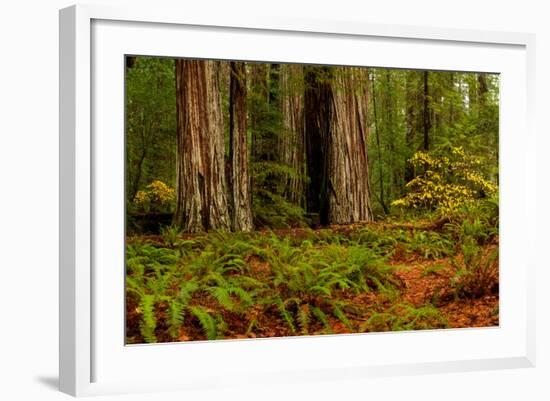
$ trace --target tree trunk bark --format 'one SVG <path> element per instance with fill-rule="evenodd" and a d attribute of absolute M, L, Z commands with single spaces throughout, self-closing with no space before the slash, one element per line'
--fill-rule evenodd
<path fill-rule="evenodd" d="M 378 117 L 377 108 L 377 98 L 375 78 L 374 72 L 371 76 L 371 89 L 373 108 L 374 121 L 375 127 L 378 164 L 378 169 L 380 192 L 379 196 L 379 200 L 385 214 L 388 214 L 389 211 L 385 201 L 384 180 L 384 175 L 382 159 L 382 150 L 380 137 L 381 125 Z"/>
<path fill-rule="evenodd" d="M 330 141 L 330 129 L 333 110 L 332 91 L 329 81 L 332 72 L 329 67 L 306 66 L 304 73 L 305 86 L 304 95 L 305 130 L 307 162 L 307 172 L 309 179 L 306 194 L 307 212 L 318 216 L 321 224 L 329 224 L 328 168 Z"/>
<path fill-rule="evenodd" d="M 417 76 L 417 71 L 408 71 L 406 79 L 406 143 L 408 151 L 408 160 L 416 150 L 414 145 L 417 128 L 416 110 L 418 106 L 417 97 L 417 80 L 415 79 Z M 406 162 L 405 165 L 404 178 L 406 183 L 410 181 L 414 178 L 414 168 L 410 163 Z"/>
<path fill-rule="evenodd" d="M 307 164 L 310 181 L 307 193 L 308 212 L 319 213 L 321 223 L 343 224 L 371 220 L 370 198 L 368 176 L 367 139 L 368 135 L 366 123 L 368 95 L 366 70 L 349 68 L 307 67 L 305 77 L 306 84 L 305 97 Z"/>
<path fill-rule="evenodd" d="M 246 82 L 246 67 L 244 63 L 240 62 L 230 62 L 230 89 L 229 110 L 230 127 L 229 131 L 230 135 L 230 150 L 229 154 L 230 168 L 230 189 L 231 221 L 233 230 L 238 231 L 252 231 L 253 225 L 251 207 L 251 194 L 250 189 L 248 145 L 247 128 L 247 119 L 246 96 L 247 91 Z"/>
<path fill-rule="evenodd" d="M 423 96 L 423 149 L 428 152 L 430 143 L 429 132 L 431 127 L 430 114 L 429 91 L 429 72 L 424 70 L 423 77 L 423 89 L 424 87 Z"/>
<path fill-rule="evenodd" d="M 478 84 L 478 109 L 480 113 L 484 111 L 483 110 L 486 104 L 486 97 L 488 90 L 487 81 L 486 77 L 484 73 L 479 73 L 477 74 Z"/>
<path fill-rule="evenodd" d="M 367 150 L 368 129 L 367 127 L 368 83 L 367 71 L 363 69 L 346 67 L 336 69 L 334 78 L 333 101 L 334 110 L 332 114 L 330 131 L 331 137 L 329 143 L 329 219 L 330 223 L 343 224 L 371 220 L 371 211 L 369 187 L 369 172 Z"/>
<path fill-rule="evenodd" d="M 198 232 L 206 230 L 230 229 L 224 168 L 224 135 L 218 74 L 218 62 L 180 59 L 176 61 L 177 144 L 176 211 L 174 217 L 174 223 L 186 232 Z"/>
<path fill-rule="evenodd" d="M 300 206 L 305 206 L 305 147 L 304 124 L 303 87 L 303 67 L 299 65 L 283 65 L 280 70 L 281 100 L 281 108 L 283 131 L 279 143 L 279 154 L 281 162 L 288 167 L 293 170 L 293 174 L 289 174 L 284 177 L 285 195 L 290 202 Z"/>
<path fill-rule="evenodd" d="M 254 162 L 265 161 L 264 142 L 264 137 L 266 133 L 262 131 L 262 121 L 267 113 L 267 105 L 269 98 L 267 76 L 267 65 L 263 63 L 250 63 L 251 81 L 251 87 L 250 89 L 251 95 L 249 100 L 251 105 L 250 116 L 250 122 L 252 134 L 252 157 Z"/>
<path fill-rule="evenodd" d="M 398 198 L 401 194 L 399 193 L 401 185 L 398 181 L 397 171 L 395 167 L 396 163 L 396 142 L 394 114 L 395 106 L 394 92 L 392 76 L 392 70 L 386 69 L 385 72 L 385 92 L 383 97 L 385 109 L 385 132 L 388 143 L 389 151 L 389 155 L 388 159 L 389 165 L 389 175 L 388 198 L 393 199 Z"/>

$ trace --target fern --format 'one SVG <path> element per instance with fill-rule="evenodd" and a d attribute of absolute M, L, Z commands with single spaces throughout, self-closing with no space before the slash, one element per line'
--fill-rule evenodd
<path fill-rule="evenodd" d="M 193 280 L 182 281 L 181 285 L 179 293 L 179 299 L 183 304 L 187 304 L 191 298 L 193 293 L 199 289 L 199 284 L 193 279 Z"/>
<path fill-rule="evenodd" d="M 267 287 L 267 284 L 261 281 L 251 277 L 242 275 L 236 278 L 236 279 L 240 287 L 247 289 L 256 289 L 263 288 Z"/>
<path fill-rule="evenodd" d="M 170 335 L 173 339 L 177 339 L 179 336 L 179 331 L 184 322 L 184 317 L 183 313 L 185 306 L 179 302 L 173 300 L 169 303 L 168 312 L 168 322 L 169 326 L 168 330 Z"/>
<path fill-rule="evenodd" d="M 216 321 L 204 307 L 198 306 L 194 306 L 190 308 L 191 312 L 198 320 L 207 339 L 212 340 L 217 339 L 218 336 L 217 323 Z"/>
<path fill-rule="evenodd" d="M 326 332 L 330 334 L 332 333 L 332 331 L 327 315 L 318 307 L 313 306 L 311 309 L 312 314 L 322 323 Z"/>
<path fill-rule="evenodd" d="M 310 310 L 309 305 L 305 304 L 301 306 L 300 306 L 298 310 L 298 320 L 302 334 L 308 334 L 308 332 L 310 321 Z"/>
<path fill-rule="evenodd" d="M 360 331 L 388 331 L 417 330 L 439 328 L 444 328 L 448 327 L 447 319 L 442 315 L 440 311 L 431 304 L 427 304 L 420 307 L 416 308 L 408 304 L 396 304 L 389 308 L 385 311 L 380 313 L 374 313 L 365 323 L 360 326 Z"/>
<path fill-rule="evenodd" d="M 221 306 L 225 309 L 231 311 L 235 310 L 235 303 L 231 297 L 230 293 L 227 288 L 221 287 L 211 287 L 209 290 L 210 292 Z"/>
<path fill-rule="evenodd" d="M 293 333 L 295 333 L 296 329 L 292 315 L 290 313 L 286 308 L 282 300 L 278 297 L 274 300 L 274 301 L 281 315 L 284 319 Z"/>
<path fill-rule="evenodd" d="M 330 289 L 325 287 L 321 285 L 316 285 L 309 288 L 309 289 L 312 293 L 316 293 L 320 294 L 325 295 L 328 297 L 332 296 L 331 295 L 331 293 Z"/>
<path fill-rule="evenodd" d="M 347 317 L 341 308 L 338 304 L 339 303 L 334 303 L 333 306 L 333 315 L 343 323 L 348 329 L 353 330 L 354 330 L 354 328 L 352 324 Z"/>
<path fill-rule="evenodd" d="M 246 307 L 253 303 L 253 299 L 250 293 L 243 289 L 239 287 L 231 287 L 227 289 L 227 290 L 229 294 L 233 295 L 238 297 L 243 307 Z"/>
<path fill-rule="evenodd" d="M 155 307 L 155 296 L 146 294 L 141 297 L 139 308 L 140 308 L 142 315 L 142 319 L 140 327 L 141 334 L 147 343 L 154 343 L 158 340 L 155 335 L 156 324 Z"/>

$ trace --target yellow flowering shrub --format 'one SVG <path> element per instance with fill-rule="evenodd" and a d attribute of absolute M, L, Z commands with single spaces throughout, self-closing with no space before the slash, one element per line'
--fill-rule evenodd
<path fill-rule="evenodd" d="M 466 155 L 462 147 L 452 147 L 449 156 L 438 156 L 422 151 L 416 152 L 409 161 L 414 167 L 416 171 L 422 172 L 405 185 L 409 192 L 405 196 L 392 202 L 393 206 L 418 209 L 437 210 L 445 214 L 451 213 L 473 200 L 494 195 L 498 190 L 498 186 L 485 178 L 479 172 L 482 163 L 479 157 Z"/>
<path fill-rule="evenodd" d="M 165 211 L 170 210 L 175 200 L 175 190 L 160 180 L 156 180 L 151 183 L 143 190 L 139 190 L 134 197 L 134 204 L 138 210 L 151 211 Z"/>

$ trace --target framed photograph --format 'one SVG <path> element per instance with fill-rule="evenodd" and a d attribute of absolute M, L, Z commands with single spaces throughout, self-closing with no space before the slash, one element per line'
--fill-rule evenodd
<path fill-rule="evenodd" d="M 297 20 L 264 17 L 237 21 L 149 9 L 78 5 L 60 11 L 60 388 L 64 393 L 83 395 L 233 386 L 250 382 L 283 382 L 522 367 L 535 366 L 533 253 L 535 177 L 534 98 L 534 36 L 529 34 L 372 25 L 366 22 Z"/>

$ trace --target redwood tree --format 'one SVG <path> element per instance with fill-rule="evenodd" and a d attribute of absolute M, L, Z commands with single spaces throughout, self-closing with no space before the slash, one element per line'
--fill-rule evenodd
<path fill-rule="evenodd" d="M 173 222 L 187 232 L 197 232 L 213 229 L 230 229 L 224 169 L 224 134 L 218 73 L 219 69 L 218 62 L 209 61 L 178 59 L 176 63 L 177 144 L 176 209 Z"/>
<path fill-rule="evenodd" d="M 305 148 L 304 125 L 303 80 L 303 67 L 300 65 L 282 65 L 279 78 L 282 96 L 280 101 L 281 105 L 282 123 L 283 132 L 280 136 L 279 147 L 279 156 L 282 163 L 289 168 L 292 173 L 284 176 L 285 195 L 288 200 L 297 205 L 304 206 L 305 194 Z"/>
<path fill-rule="evenodd" d="M 366 70 L 351 68 L 307 67 L 305 77 L 306 88 L 304 97 L 306 118 L 305 123 L 308 175 L 310 179 L 307 194 L 307 204 L 309 213 L 319 213 L 320 222 L 324 224 L 330 223 L 341 224 L 371 220 L 368 159 L 367 154 L 367 125 L 368 83 Z"/>
<path fill-rule="evenodd" d="M 306 193 L 308 214 L 318 215 L 321 224 L 329 224 L 328 168 L 330 133 L 330 123 L 333 111 L 332 94 L 331 86 L 328 81 L 331 77 L 330 67 L 304 66 L 305 73 L 304 78 L 305 83 L 304 100 L 305 128 L 307 163 L 307 173 L 309 180 Z"/>
<path fill-rule="evenodd" d="M 331 137 L 329 143 L 329 215 L 329 222 L 340 224 L 371 220 L 370 192 L 369 187 L 369 171 L 367 153 L 367 145 L 368 133 L 367 124 L 368 82 L 367 71 L 363 68 L 336 68 L 333 83 L 333 99 L 334 109 L 331 120 Z"/>
<path fill-rule="evenodd" d="M 230 123 L 229 136 L 230 134 L 229 144 L 230 148 L 229 155 L 230 172 L 229 176 L 231 215 L 232 228 L 236 231 L 251 231 L 253 228 L 249 171 L 249 157 L 247 131 L 247 117 L 246 98 L 247 94 L 246 79 L 246 67 L 244 63 L 240 62 L 230 62 L 230 84 L 229 115 Z"/>

